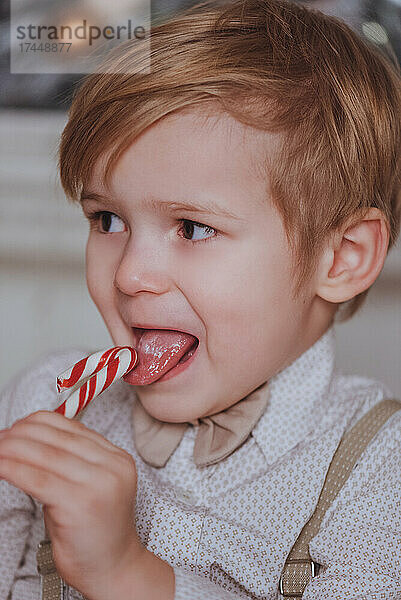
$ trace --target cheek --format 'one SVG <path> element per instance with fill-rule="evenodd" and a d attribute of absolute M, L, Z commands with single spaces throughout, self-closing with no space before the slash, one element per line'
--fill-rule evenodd
<path fill-rule="evenodd" d="M 234 363 L 238 377 L 246 379 L 251 372 L 262 376 L 266 369 L 266 361 L 275 368 L 275 355 L 281 355 L 281 346 L 286 327 L 290 327 L 293 320 L 294 308 L 291 298 L 292 280 L 290 268 L 290 258 L 286 248 L 278 243 L 272 250 L 265 244 L 255 242 L 251 247 L 245 246 L 221 264 L 221 268 L 214 269 L 210 281 L 210 293 L 204 297 L 208 333 L 209 351 L 219 359 L 221 367 L 224 363 L 228 373 L 232 371 Z"/>
<path fill-rule="evenodd" d="M 89 293 L 93 301 L 101 311 L 110 299 L 111 301 L 114 276 L 114 264 L 111 257 L 102 249 L 102 244 L 89 237 L 86 248 L 86 280 Z"/>
<path fill-rule="evenodd" d="M 227 327 L 231 323 L 241 330 L 251 327 L 257 329 L 258 322 L 276 318 L 281 314 L 290 311 L 292 278 L 290 270 L 290 262 L 287 250 L 278 244 L 271 250 L 263 240 L 263 244 L 257 240 L 250 246 L 245 244 L 241 247 L 236 247 L 236 252 L 225 256 L 221 261 L 215 260 L 213 268 L 209 268 L 209 275 L 206 282 L 206 276 L 202 285 L 198 279 L 200 297 L 203 297 L 212 322 L 218 327 Z"/>

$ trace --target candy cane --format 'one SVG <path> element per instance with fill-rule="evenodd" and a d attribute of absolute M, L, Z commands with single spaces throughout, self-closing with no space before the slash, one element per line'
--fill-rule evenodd
<path fill-rule="evenodd" d="M 136 366 L 138 359 L 138 354 L 134 348 L 127 346 L 119 346 L 100 351 L 82 359 L 57 377 L 57 390 L 60 394 L 63 390 L 76 387 L 65 401 L 53 411 L 64 415 L 69 418 L 73 418 L 93 399 L 104 391 Z"/>

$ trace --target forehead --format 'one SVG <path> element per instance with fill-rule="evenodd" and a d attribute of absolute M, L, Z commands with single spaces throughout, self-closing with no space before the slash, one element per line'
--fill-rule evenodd
<path fill-rule="evenodd" d="M 275 155 L 279 136 L 246 125 L 220 110 L 189 107 L 166 116 L 149 127 L 136 138 L 122 155 L 112 171 L 110 188 L 104 183 L 104 168 L 110 153 L 105 153 L 97 160 L 90 181 L 85 184 L 85 190 L 96 191 L 124 197 L 147 195 L 177 200 L 187 200 L 196 194 L 197 199 L 212 197 L 230 205 L 243 202 L 245 197 L 249 203 L 266 202 L 268 183 L 264 166 Z"/>

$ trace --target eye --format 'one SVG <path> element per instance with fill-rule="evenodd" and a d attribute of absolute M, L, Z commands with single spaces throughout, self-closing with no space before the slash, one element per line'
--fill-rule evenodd
<path fill-rule="evenodd" d="M 200 223 L 185 219 L 182 218 L 180 231 L 184 233 L 183 237 L 189 241 L 193 243 L 204 241 L 208 241 L 214 237 L 216 237 L 217 233 L 215 229 L 209 226 Z M 209 237 L 202 237 L 202 233 L 213 234 Z"/>
<path fill-rule="evenodd" d="M 124 225 L 122 220 L 115 214 L 111 212 L 107 211 L 98 211 L 93 213 L 88 213 L 87 217 L 91 225 L 91 228 L 95 226 L 100 222 L 102 229 L 98 231 L 101 233 L 113 233 L 120 232 L 124 231 Z M 118 229 L 119 226 L 118 221 L 123 225 L 123 229 Z"/>

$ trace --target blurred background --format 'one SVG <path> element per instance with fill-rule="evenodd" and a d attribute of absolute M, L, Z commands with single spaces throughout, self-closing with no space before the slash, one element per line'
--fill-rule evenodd
<path fill-rule="evenodd" d="M 48 352 L 76 346 L 95 350 L 111 345 L 111 339 L 86 290 L 84 260 L 87 226 L 79 208 L 68 203 L 61 190 L 56 167 L 58 139 L 64 126 L 73 89 L 83 74 L 10 74 L 9 37 L 10 3 L 0 0 L 0 313 L 0 390 L 13 376 Z M 385 266 L 358 315 L 345 325 L 337 324 L 338 366 L 347 372 L 382 380 L 396 396 L 401 397 L 401 248 L 399 243 L 390 253 Z M 324 0 L 303 2 L 328 13 L 342 17 L 361 35 L 380 46 L 383 52 L 401 61 L 401 0 Z M 194 3 L 188 0 L 153 0 L 152 5 L 152 22 L 160 21 Z M 24 0 L 18 4 L 23 11 Z M 129 12 L 129 0 L 125 4 Z"/>

